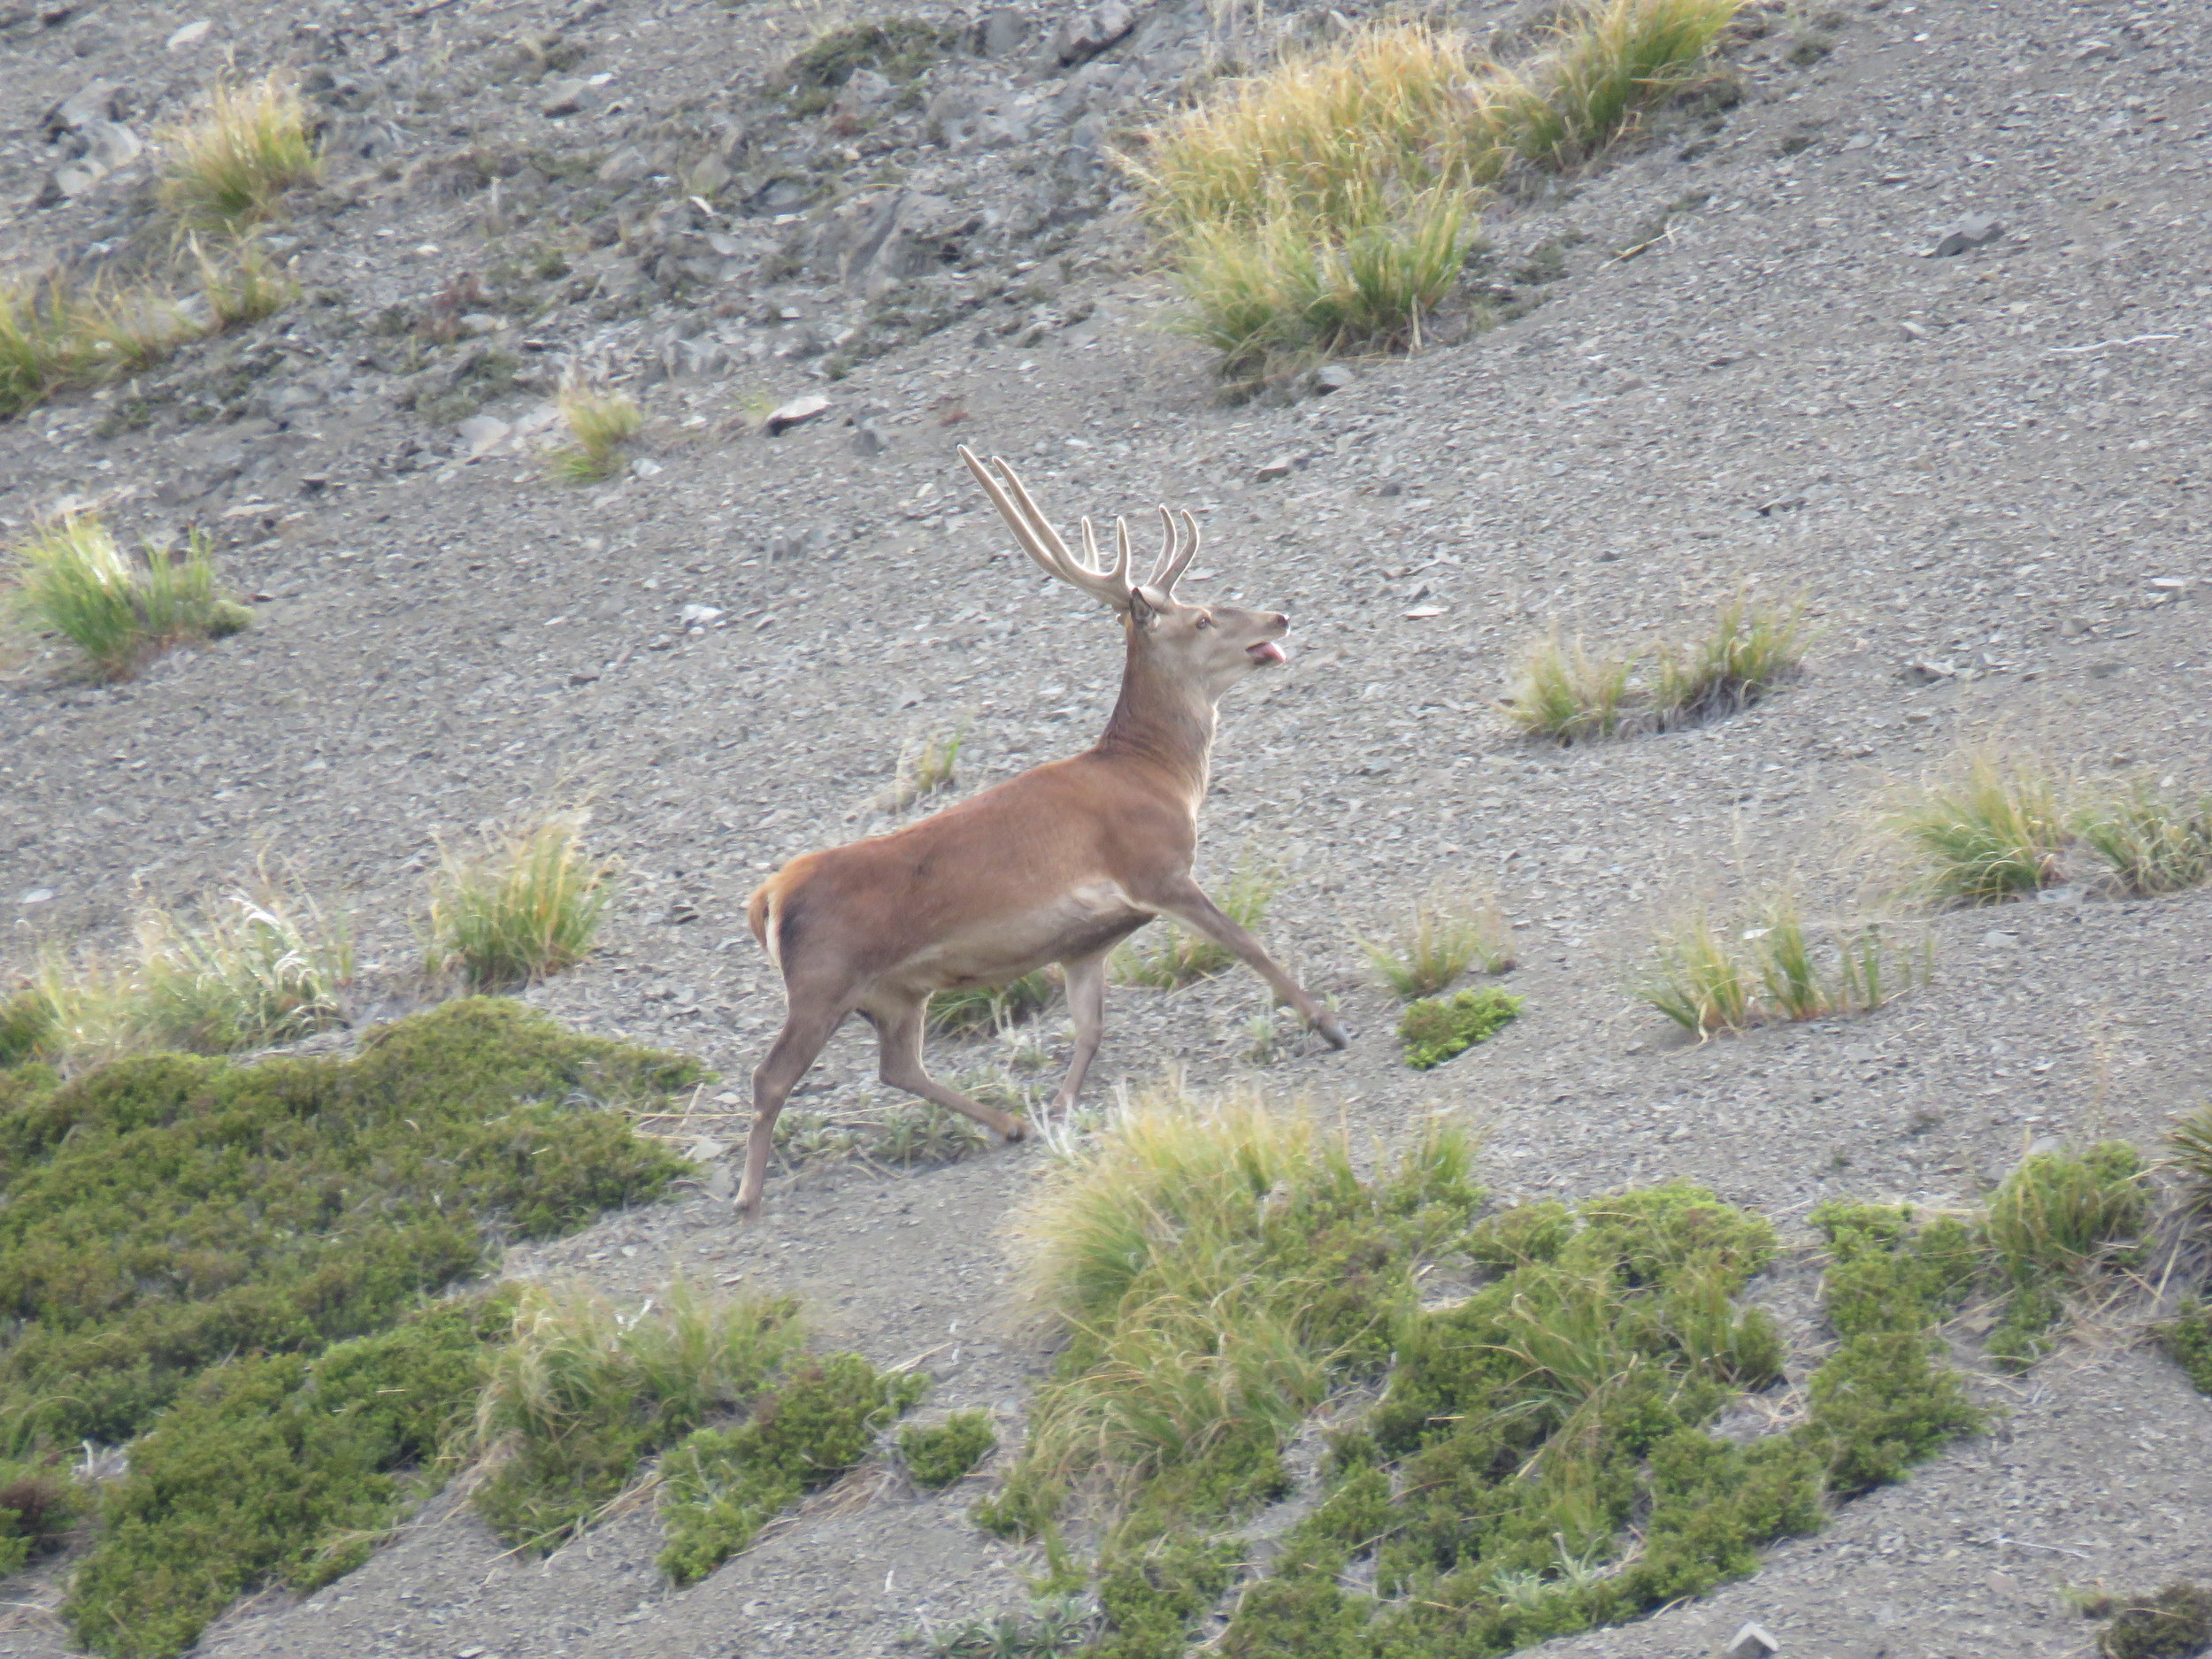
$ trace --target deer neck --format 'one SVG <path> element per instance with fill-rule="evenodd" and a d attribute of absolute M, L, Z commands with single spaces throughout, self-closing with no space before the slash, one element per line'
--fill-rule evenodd
<path fill-rule="evenodd" d="M 1132 637 L 1118 700 L 1094 751 L 1103 756 L 1140 761 L 1168 774 L 1187 796 L 1194 815 L 1206 795 L 1217 718 L 1216 700 L 1207 690 L 1165 669 Z"/>

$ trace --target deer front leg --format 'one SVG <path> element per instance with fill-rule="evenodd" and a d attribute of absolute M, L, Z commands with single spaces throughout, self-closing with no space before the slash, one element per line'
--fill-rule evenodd
<path fill-rule="evenodd" d="M 1186 876 L 1160 892 L 1147 895 L 1147 902 L 1235 954 L 1263 977 L 1278 995 L 1337 1049 L 1347 1048 L 1349 1036 L 1333 1014 L 1323 1007 L 1277 964 L 1256 939 L 1214 903 L 1192 879 Z"/>
<path fill-rule="evenodd" d="M 1075 1033 L 1074 1053 L 1068 1070 L 1049 1109 L 1055 1116 L 1064 1115 L 1073 1108 L 1102 1037 L 1107 956 L 1103 951 L 1087 956 L 1071 959 L 1064 964 L 1067 1000 Z"/>
<path fill-rule="evenodd" d="M 870 1010 L 879 1027 L 879 1077 L 884 1083 L 965 1115 L 1004 1140 L 1011 1141 L 1022 1140 L 1027 1129 L 1021 1118 L 974 1101 L 931 1078 L 924 1066 L 922 1055 L 926 1001 L 921 998 L 904 1004 Z"/>

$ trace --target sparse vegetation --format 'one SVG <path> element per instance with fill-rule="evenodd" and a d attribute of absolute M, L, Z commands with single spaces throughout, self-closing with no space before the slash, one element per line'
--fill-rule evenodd
<path fill-rule="evenodd" d="M 1647 107 L 1669 98 L 1702 74 L 1712 46 L 1740 9 L 1740 0 L 1610 0 L 1567 12 L 1548 49 L 1517 66 L 1498 65 L 1463 33 L 1398 19 L 1361 28 L 1340 44 L 1279 63 L 1156 127 L 1141 160 L 1132 162 L 1189 303 L 1188 330 L 1219 351 L 1225 377 L 1251 384 L 1330 353 L 1419 345 L 1425 322 L 1453 294 L 1487 188 L 1517 165 L 1556 167 L 1583 162 L 1611 143 Z"/>
<path fill-rule="evenodd" d="M 899 1451 L 910 1474 L 918 1486 L 934 1491 L 964 1477 L 996 1448 L 996 1436 L 989 1412 L 978 1409 L 953 1413 L 938 1425 L 910 1426 L 902 1431 Z"/>
<path fill-rule="evenodd" d="M 2191 1210 L 2200 1217 L 2212 1213 L 2212 1102 L 2208 1102 L 2177 1118 L 2167 1131 L 2168 1161 L 2182 1178 L 2185 1199 Z"/>
<path fill-rule="evenodd" d="M 946 1034 L 970 1035 L 992 1032 L 1034 1017 L 1049 1004 L 1055 989 L 1051 979 L 1041 970 L 1024 975 L 1001 987 L 974 986 L 936 992 L 929 1001 L 928 1016 L 932 1028 Z"/>
<path fill-rule="evenodd" d="M 588 954 L 603 914 L 618 890 L 613 861 L 594 862 L 581 849 L 582 814 L 565 811 L 549 816 L 531 828 L 511 830 L 488 848 L 469 855 L 447 855 L 433 888 L 426 966 L 434 973 L 456 973 L 475 990 L 494 990 L 532 983 L 572 966 Z"/>
<path fill-rule="evenodd" d="M 1578 637 L 1565 642 L 1555 631 L 1525 650 L 1505 705 L 1506 715 L 1523 733 L 1566 744 L 1686 728 L 1735 712 L 1799 676 L 1809 640 L 1804 602 L 1778 603 L 1746 595 L 1723 605 L 1706 635 L 1683 645 L 1661 641 L 1642 654 L 1594 657 Z"/>
<path fill-rule="evenodd" d="M 1117 977 L 1122 981 L 1170 990 L 1220 973 L 1238 959 L 1224 946 L 1168 920 L 1164 935 L 1148 944 L 1140 943 L 1143 933 L 1116 949 L 1110 960 Z M 1269 907 L 1285 882 L 1282 868 L 1248 846 L 1241 851 L 1225 885 L 1215 897 L 1219 908 L 1233 920 L 1256 934 L 1263 925 Z"/>
<path fill-rule="evenodd" d="M 828 107 L 835 93 L 861 68 L 874 70 L 895 84 L 912 81 L 928 66 L 957 49 L 962 32 L 956 26 L 939 25 L 917 19 L 895 17 L 832 29 L 818 36 L 787 64 L 782 83 L 795 112 L 810 115 Z"/>
<path fill-rule="evenodd" d="M 225 332 L 257 322 L 282 311 L 299 296 L 298 284 L 272 268 L 263 247 L 249 238 L 232 242 L 222 257 L 207 254 L 196 235 L 188 239 L 188 247 L 215 332 Z"/>
<path fill-rule="evenodd" d="M 2028 895 L 2062 879 L 2062 854 L 2069 836 L 2058 784 L 2039 763 L 1982 754 L 1970 757 L 1955 776 L 1932 785 L 1891 810 L 1887 825 L 1919 865 L 1912 886 L 1931 902 L 1970 906 L 1995 903 Z"/>
<path fill-rule="evenodd" d="M 695 1583 L 750 1545 L 764 1524 L 800 1497 L 835 1480 L 861 1461 L 873 1446 L 877 1432 L 909 1408 L 927 1388 L 927 1378 L 912 1371 L 878 1372 L 858 1355 L 838 1354 L 794 1371 L 773 1395 L 755 1407 L 749 1420 L 732 1429 L 700 1429 L 677 1446 L 663 1463 L 663 1513 L 669 1541 L 658 1558 L 661 1570 L 678 1586 Z"/>
<path fill-rule="evenodd" d="M 1429 1070 L 1448 1061 L 1491 1037 L 1518 1015 L 1524 1000 L 1494 986 L 1462 991 L 1448 998 L 1423 998 L 1409 1004 L 1402 1016 L 1398 1033 L 1404 1047 L 1407 1064 L 1417 1070 Z"/>
<path fill-rule="evenodd" d="M 1439 890 L 1417 902 L 1409 915 L 1387 939 L 1356 938 L 1383 983 L 1403 1001 L 1432 995 L 1447 988 L 1474 966 L 1487 973 L 1502 972 L 1514 965 L 1510 928 L 1491 895 L 1456 895 Z"/>
<path fill-rule="evenodd" d="M 2112 882 L 2128 897 L 2146 897 L 2180 891 L 2212 881 L 2212 793 L 2189 801 L 2140 779 L 2093 793 L 2073 815 L 2073 832 L 2108 865 Z"/>
<path fill-rule="evenodd" d="M 210 90 L 204 112 L 192 122 L 162 134 L 166 145 L 161 191 L 164 205 L 184 226 L 235 234 L 276 215 L 285 192 L 317 179 L 321 162 L 310 132 L 305 109 L 292 81 L 280 72 L 243 85 L 219 84 Z"/>
<path fill-rule="evenodd" d="M 251 626 L 251 611 L 219 594 L 209 544 L 202 533 L 193 531 L 181 554 L 148 541 L 142 568 L 126 557 L 98 515 L 81 512 L 40 524 L 14 551 L 11 604 L 22 623 L 66 638 L 81 651 L 93 672 L 106 680 L 126 680 L 161 650 L 190 639 L 221 639 Z"/>
<path fill-rule="evenodd" d="M 156 1045 L 200 1053 L 223 1053 L 282 1043 L 339 1022 L 339 994 L 353 977 L 353 954 L 342 914 L 329 914 L 305 895 L 289 895 L 265 880 L 257 893 L 236 892 L 204 905 L 196 918 L 149 905 L 139 917 L 142 994 L 149 1032 Z"/>
<path fill-rule="evenodd" d="M 1747 1031 L 1756 1025 L 1868 1013 L 1928 980 L 1932 971 L 1932 943 L 1924 939 L 1916 952 L 1897 945 L 1889 925 L 1875 919 L 1828 927 L 1824 942 L 1815 943 L 1793 895 L 1783 890 L 1724 927 L 1701 910 L 1671 925 L 1655 941 L 1655 964 L 1636 990 L 1639 997 L 1698 1037 Z"/>
<path fill-rule="evenodd" d="M 573 381 L 562 387 L 556 402 L 573 442 L 553 451 L 550 463 L 556 476 L 572 484 L 597 481 L 621 472 L 628 465 L 626 445 L 643 428 L 643 412 L 628 393 L 598 389 Z"/>
<path fill-rule="evenodd" d="M 1008 1615 L 991 1619 L 969 1621 L 933 1639 L 929 1648 L 932 1659 L 1067 1659 L 1087 1648 L 1096 1632 L 1094 1617 L 1081 1597 L 1065 1596 L 1033 1602 L 1027 1617 Z"/>
<path fill-rule="evenodd" d="M 587 1289 L 526 1286 L 515 1310 L 511 1340 L 495 1356 L 476 1410 L 475 1443 L 493 1464 L 472 1500 L 495 1532 L 518 1545 L 544 1553 L 586 1526 L 629 1485 L 641 1459 L 681 1440 L 710 1418 L 749 1404 L 778 1372 L 802 1340 L 794 1303 L 752 1296 L 710 1300 L 679 1280 L 632 1312 Z"/>

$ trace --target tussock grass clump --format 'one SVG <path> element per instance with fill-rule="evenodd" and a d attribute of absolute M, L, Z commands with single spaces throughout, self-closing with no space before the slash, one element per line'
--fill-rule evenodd
<path fill-rule="evenodd" d="M 2175 795 L 2141 779 L 2090 792 L 2073 814 L 2073 832 L 2105 863 L 2113 884 L 2127 897 L 2146 897 L 2181 891 L 2212 881 L 2212 792 L 2191 799 Z"/>
<path fill-rule="evenodd" d="M 953 1413 L 939 1425 L 904 1428 L 900 1438 L 901 1456 L 917 1485 L 933 1490 L 941 1488 L 965 1476 L 993 1452 L 998 1441 L 989 1412 L 976 1409 Z"/>
<path fill-rule="evenodd" d="M 1810 636 L 1802 599 L 1786 603 L 1743 596 L 1723 605 L 1706 635 L 1686 643 L 1660 642 L 1641 654 L 1594 657 L 1578 637 L 1564 642 L 1555 631 L 1525 649 L 1504 706 L 1507 718 L 1525 733 L 1566 744 L 1686 728 L 1739 711 L 1799 677 Z"/>
<path fill-rule="evenodd" d="M 475 1412 L 475 1443 L 494 1464 L 472 1500 L 495 1530 L 513 1544 L 544 1553 L 582 1529 L 627 1486 L 642 1458 L 680 1440 L 708 1419 L 749 1402 L 771 1380 L 802 1340 L 794 1302 L 752 1296 L 710 1300 L 680 1280 L 630 1313 L 586 1288 L 526 1287 L 517 1303 L 510 1340 L 494 1357 Z"/>
<path fill-rule="evenodd" d="M 1423 998 L 1409 1004 L 1401 1018 L 1398 1033 L 1404 1046 L 1408 1065 L 1417 1070 L 1431 1070 L 1493 1036 L 1518 1015 L 1524 1000 L 1495 987 L 1463 991 L 1449 998 Z"/>
<path fill-rule="evenodd" d="M 1096 1619 L 1081 1596 L 1064 1596 L 1033 1601 L 1027 1616 L 1007 1615 L 966 1622 L 933 1639 L 929 1651 L 933 1659 L 1068 1659 L 1089 1647 L 1096 1632 Z"/>
<path fill-rule="evenodd" d="M 2212 1101 L 2177 1118 L 2166 1133 L 2169 1164 L 2181 1176 L 2189 1208 L 2199 1216 L 2212 1214 Z"/>
<path fill-rule="evenodd" d="M 2107 1141 L 2079 1151 L 2069 1149 L 2036 1154 L 2024 1160 L 1992 1196 L 1985 1228 L 2005 1291 L 2004 1316 L 1986 1340 L 1991 1356 L 2024 1369 L 2055 1345 L 2049 1333 L 2063 1316 L 2065 1294 L 2102 1267 L 2131 1263 L 2140 1256 L 2137 1241 L 2150 1210 L 2144 1163 L 2134 1148 L 2123 1141 Z"/>
<path fill-rule="evenodd" d="M 1455 895 L 1440 890 L 1417 902 L 1411 912 L 1387 938 L 1374 939 L 1354 935 L 1381 981 L 1404 1002 L 1441 992 L 1474 967 L 1487 974 L 1503 972 L 1515 964 L 1510 929 L 1491 895 Z"/>
<path fill-rule="evenodd" d="M 316 1356 L 296 1353 L 232 1359 L 210 1370 L 130 1448 L 129 1473 L 101 1494 L 99 1537 L 73 1579 L 62 1613 L 81 1642 L 112 1659 L 166 1659 L 189 1647 L 233 1599 L 265 1587 L 309 1591 L 354 1570 L 448 1474 L 487 1358 L 511 1317 L 511 1291 L 439 1302 L 410 1316 L 392 1330 L 333 1345 Z"/>
<path fill-rule="evenodd" d="M 2039 763 L 1982 754 L 1969 757 L 1962 769 L 1901 803 L 1887 814 L 1886 826 L 1918 865 L 1911 886 L 1932 902 L 1965 906 L 1985 905 L 2027 896 L 2063 879 L 2062 854 L 2068 840 L 2067 820 L 2057 780 Z"/>
<path fill-rule="evenodd" d="M 592 861 L 581 849 L 582 813 L 552 813 L 532 827 L 511 829 L 488 848 L 469 855 L 448 854 L 433 887 L 426 966 L 434 973 L 456 973 L 472 988 L 488 991 L 535 982 L 573 965 L 588 954 L 603 913 L 618 892 L 616 864 Z"/>
<path fill-rule="evenodd" d="M 671 1451 L 662 1466 L 663 1514 L 669 1536 L 657 1564 L 679 1586 L 697 1582 L 751 1543 L 767 1520 L 806 1494 L 830 1484 L 861 1462 L 873 1447 L 878 1432 L 914 1403 L 927 1388 L 927 1377 L 912 1371 L 878 1372 L 858 1355 L 840 1353 L 799 1369 L 740 1426 L 699 1429 Z"/>
<path fill-rule="evenodd" d="M 1238 960 L 1226 948 L 1172 921 L 1164 921 L 1164 935 L 1142 945 L 1134 939 L 1115 949 L 1110 961 L 1117 977 L 1124 982 L 1171 990 L 1224 972 Z M 1269 907 L 1286 882 L 1282 867 L 1248 847 L 1240 852 L 1226 883 L 1215 898 L 1219 907 L 1232 920 L 1256 934 L 1264 924 Z"/>
<path fill-rule="evenodd" d="M 193 121 L 163 134 L 167 151 L 162 165 L 161 198 L 165 208 L 184 226 L 235 234 L 278 214 L 283 194 L 319 176 L 320 159 L 296 86 L 280 71 L 252 83 L 216 85 L 209 93 L 204 111 Z"/>
<path fill-rule="evenodd" d="M 299 297 L 299 285 L 270 265 L 265 249 L 255 240 L 242 238 L 210 255 L 196 234 L 187 241 L 200 291 L 215 332 L 226 332 L 257 322 L 283 310 Z"/>
<path fill-rule="evenodd" d="M 695 1065 L 650 1051 L 576 1036 L 513 1003 L 465 999 L 371 1033 L 355 1059 L 274 1057 L 251 1066 L 173 1053 L 119 1060 L 66 1083 L 37 1065 L 0 1073 L 0 1155 L 10 1171 L 9 1202 L 0 1209 L 0 1282 L 13 1286 L 18 1324 L 0 1348 L 0 1455 L 41 1446 L 124 1443 L 207 1366 L 236 1352 L 317 1352 L 330 1342 L 388 1325 L 419 1292 L 476 1272 L 494 1239 L 558 1235 L 610 1208 L 653 1197 L 686 1165 L 633 1133 L 622 1115 L 568 1103 L 572 1096 L 622 1099 L 662 1094 L 696 1081 Z"/>
<path fill-rule="evenodd" d="M 626 445 L 643 429 L 643 411 L 626 392 L 601 390 L 573 382 L 562 388 L 556 401 L 573 442 L 554 451 L 549 463 L 556 476 L 566 482 L 581 483 L 598 481 L 624 471 L 628 464 Z"/>
<path fill-rule="evenodd" d="M 5 419 L 35 404 L 80 372 L 88 354 L 90 342 L 81 330 L 65 288 L 52 280 L 39 284 L 0 285 L 0 419 Z"/>
<path fill-rule="evenodd" d="M 186 640 L 225 638 L 251 625 L 251 611 L 219 593 L 211 551 L 204 535 L 195 530 L 181 554 L 146 542 L 142 568 L 126 557 L 97 514 L 72 514 L 38 526 L 13 551 L 10 604 L 20 623 L 67 639 L 82 652 L 92 672 L 106 680 L 126 680 L 154 655 Z"/>
<path fill-rule="evenodd" d="M 1883 921 L 1858 921 L 1810 932 L 1793 895 L 1783 891 L 1721 927 L 1704 911 L 1693 912 L 1663 932 L 1655 944 L 1655 963 L 1635 995 L 1700 1039 L 1721 1033 L 1740 1033 L 1760 1025 L 1870 1012 L 1929 979 L 1932 971 L 1932 942 L 1924 939 L 1916 952 L 1899 947 Z"/>
<path fill-rule="evenodd" d="M 352 979 L 354 956 L 344 916 L 326 911 L 309 896 L 288 896 L 265 882 L 259 893 L 237 892 L 204 905 L 196 918 L 148 905 L 138 918 L 144 1018 L 152 1043 L 201 1053 L 231 1052 L 289 1041 L 341 1022 L 340 992 Z"/>
<path fill-rule="evenodd" d="M 1188 331 L 1219 352 L 1224 377 L 1249 384 L 1329 353 L 1419 346 L 1425 321 L 1452 296 L 1487 190 L 1516 165 L 1558 168 L 1587 160 L 1620 135 L 1642 111 L 1698 79 L 1741 0 L 1607 0 L 1566 12 L 1545 50 L 1514 67 L 1494 64 L 1464 33 L 1399 19 L 1365 27 L 1334 46 L 1283 60 L 1154 127 L 1141 158 L 1129 161 L 1187 295 Z"/>

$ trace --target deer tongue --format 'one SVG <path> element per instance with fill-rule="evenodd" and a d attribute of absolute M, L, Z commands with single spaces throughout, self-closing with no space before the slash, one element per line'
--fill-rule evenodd
<path fill-rule="evenodd" d="M 1256 664 L 1281 664 L 1286 663 L 1286 654 L 1279 645 L 1272 641 L 1261 641 L 1248 648 L 1248 655 Z"/>

